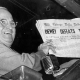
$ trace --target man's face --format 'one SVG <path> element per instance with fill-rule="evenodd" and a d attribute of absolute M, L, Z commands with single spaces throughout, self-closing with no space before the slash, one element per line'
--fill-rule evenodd
<path fill-rule="evenodd" d="M 0 9 L 0 43 L 2 43 L 7 46 L 10 47 L 15 37 L 15 26 L 16 26 L 14 22 L 11 14 L 6 10 Z"/>

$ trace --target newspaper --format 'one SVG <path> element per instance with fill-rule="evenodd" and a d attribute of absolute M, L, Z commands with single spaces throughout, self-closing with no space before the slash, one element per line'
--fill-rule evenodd
<path fill-rule="evenodd" d="M 51 19 L 37 20 L 36 25 L 37 28 L 42 38 L 43 42 L 45 42 L 49 40 L 52 40 L 53 42 L 53 44 L 56 48 L 56 53 L 55 53 L 51 50 L 50 49 L 50 54 L 53 54 L 58 57 L 73 57 L 80 58 L 80 18 L 76 18 L 74 19 L 67 20 L 65 19 Z"/>

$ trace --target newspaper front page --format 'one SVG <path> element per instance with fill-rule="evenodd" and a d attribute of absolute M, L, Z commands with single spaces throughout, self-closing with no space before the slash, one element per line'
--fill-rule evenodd
<path fill-rule="evenodd" d="M 52 40 L 53 41 L 53 45 L 57 48 L 55 48 L 56 53 L 55 53 L 51 50 L 49 50 L 49 53 L 54 55 L 58 57 L 73 57 L 80 58 L 80 18 L 77 18 L 68 20 L 64 19 L 51 19 L 37 20 L 36 25 L 37 28 L 42 38 L 43 42 L 45 42 L 49 40 Z"/>

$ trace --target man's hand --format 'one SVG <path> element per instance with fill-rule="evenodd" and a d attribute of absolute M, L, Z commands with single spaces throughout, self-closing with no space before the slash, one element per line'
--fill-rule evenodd
<path fill-rule="evenodd" d="M 52 45 L 53 41 L 51 40 L 49 40 L 39 46 L 38 50 L 44 51 L 43 52 L 47 55 L 48 54 L 50 49 L 55 53 L 56 53 L 55 48 L 57 47 L 54 47 L 53 43 Z"/>

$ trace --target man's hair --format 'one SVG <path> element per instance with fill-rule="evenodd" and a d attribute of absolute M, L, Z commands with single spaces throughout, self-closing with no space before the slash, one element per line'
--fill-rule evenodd
<path fill-rule="evenodd" d="M 4 7 L 1 7 L 0 5 L 0 9 L 3 9 L 8 11 L 8 9 Z"/>

